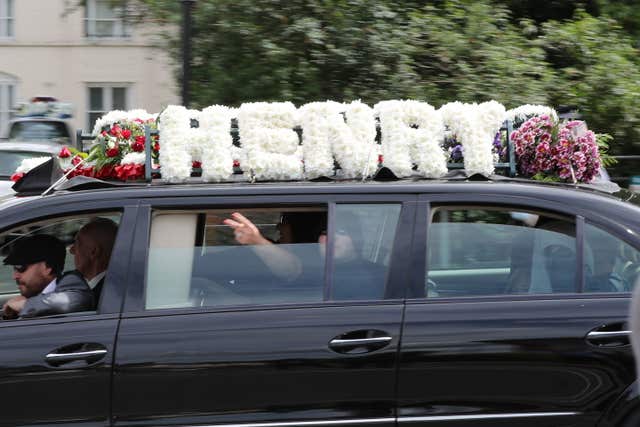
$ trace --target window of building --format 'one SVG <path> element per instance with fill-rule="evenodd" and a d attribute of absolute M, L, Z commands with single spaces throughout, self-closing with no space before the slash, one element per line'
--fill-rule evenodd
<path fill-rule="evenodd" d="M 88 130 L 91 131 L 97 119 L 111 110 L 128 110 L 129 106 L 130 86 L 126 84 L 91 84 L 88 88 L 88 101 L 87 120 Z"/>
<path fill-rule="evenodd" d="M 0 72 L 0 137 L 6 137 L 8 132 L 8 124 L 10 119 L 12 118 L 13 110 L 16 100 L 16 84 L 14 80 L 7 76 L 3 76 Z"/>
<path fill-rule="evenodd" d="M 14 0 L 0 0 L 0 38 L 4 37 L 9 38 L 14 37 Z"/>
<path fill-rule="evenodd" d="M 118 7 L 114 7 L 110 0 L 87 0 L 85 10 L 85 35 L 88 37 L 95 37 L 99 38 L 104 37 L 126 37 L 130 36 L 130 30 L 125 19 L 125 15 L 123 9 Z"/>
<path fill-rule="evenodd" d="M 223 210 L 155 212 L 152 222 L 147 272 L 146 309 L 237 305 L 263 305 L 297 303 L 317 303 L 340 300 L 380 300 L 385 298 L 385 289 L 391 253 L 400 211 L 400 204 L 364 205 L 336 205 L 332 231 L 327 235 L 327 210 L 326 206 Z M 238 230 L 229 224 L 229 219 L 237 221 L 238 212 L 262 235 L 261 243 L 244 241 L 248 229 Z M 333 253 L 330 281 L 325 274 L 327 253 Z"/>

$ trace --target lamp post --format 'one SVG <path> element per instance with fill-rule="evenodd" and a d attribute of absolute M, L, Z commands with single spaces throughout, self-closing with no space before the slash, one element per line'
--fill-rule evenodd
<path fill-rule="evenodd" d="M 182 102 L 185 107 L 189 108 L 190 100 L 189 85 L 191 77 L 191 16 L 192 8 L 196 0 L 181 0 L 182 4 L 183 19 L 182 26 L 183 28 L 182 43 L 183 70 L 182 75 Z"/>

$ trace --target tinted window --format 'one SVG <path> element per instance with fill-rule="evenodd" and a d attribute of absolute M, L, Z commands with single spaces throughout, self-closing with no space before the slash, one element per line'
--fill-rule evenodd
<path fill-rule="evenodd" d="M 585 280 L 585 290 L 592 292 L 627 292 L 632 289 L 640 272 L 640 252 L 636 249 L 614 236 L 590 224 L 585 225 L 585 250 L 593 254 L 593 262 L 586 265 Z"/>
<path fill-rule="evenodd" d="M 429 270 L 425 291 L 432 297 L 448 297 L 481 295 L 559 293 L 576 292 L 576 253 L 575 226 L 573 222 L 563 218 L 539 213 L 499 208 L 437 208 L 434 213 L 428 235 L 428 264 Z"/>
<path fill-rule="evenodd" d="M 400 209 L 400 205 L 337 205 L 333 235 L 327 236 L 327 211 L 326 207 L 280 209 L 272 208 L 245 210 L 215 210 L 196 212 L 155 212 L 152 223 L 147 276 L 146 309 L 185 307 L 291 303 L 354 299 L 384 299 L 387 270 Z M 237 212 L 255 226 L 265 241 L 244 243 L 238 233 L 243 231 L 230 225 L 228 220 L 237 220 Z M 333 248 L 332 289 L 325 288 L 326 255 L 328 246 Z"/>
<path fill-rule="evenodd" d="M 11 126 L 9 138 L 14 140 L 27 141 L 54 141 L 63 144 L 68 144 L 70 140 L 69 132 L 66 126 L 63 122 L 53 121 L 23 121 L 19 122 L 16 122 Z"/>
<path fill-rule="evenodd" d="M 95 216 L 82 216 L 80 217 L 73 217 L 50 219 L 44 221 L 23 225 L 17 228 L 12 229 L 0 235 L 0 256 L 3 258 L 7 256 L 13 242 L 25 236 L 36 234 L 46 234 L 54 236 L 58 238 L 67 245 L 67 254 L 66 254 L 64 271 L 75 270 L 74 257 L 68 250 L 73 243 L 77 232 Z M 18 292 L 16 284 L 13 278 L 13 266 L 0 264 L 0 294 L 9 294 Z M 105 214 L 100 215 L 100 217 L 110 219 L 118 224 L 120 220 L 120 214 L 116 213 Z"/>

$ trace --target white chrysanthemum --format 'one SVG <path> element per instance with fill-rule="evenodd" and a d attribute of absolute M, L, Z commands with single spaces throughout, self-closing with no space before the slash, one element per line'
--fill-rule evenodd
<path fill-rule="evenodd" d="M 144 152 L 133 152 L 126 154 L 122 159 L 120 163 L 123 165 L 128 164 L 133 164 L 144 165 L 146 157 Z"/>
<path fill-rule="evenodd" d="M 142 109 L 129 110 L 131 111 L 114 110 L 109 112 L 98 119 L 97 119 L 92 132 L 93 136 L 99 134 L 105 126 L 110 126 L 118 122 L 127 121 L 131 121 L 138 119 L 145 121 L 151 119 L 155 120 L 157 118 L 157 114 L 151 114 Z"/>
<path fill-rule="evenodd" d="M 302 148 L 299 144 L 298 134 L 292 129 L 298 124 L 298 111 L 292 103 L 288 102 L 274 103 L 258 102 L 242 104 L 239 109 L 237 118 L 241 145 L 245 151 L 245 160 L 242 165 L 245 172 L 251 171 L 255 179 L 273 180 L 284 179 L 301 179 L 303 175 L 302 156 Z"/>
<path fill-rule="evenodd" d="M 391 100 L 380 102 L 374 107 L 379 117 L 382 136 L 382 151 L 384 158 L 384 164 L 392 170 L 397 176 L 410 176 L 413 172 L 413 165 L 417 165 L 417 172 L 427 177 L 437 178 L 447 173 L 446 160 L 446 155 L 442 147 L 442 143 L 444 139 L 444 127 L 442 115 L 430 105 L 423 102 L 409 100 L 405 101 Z"/>
<path fill-rule="evenodd" d="M 51 157 L 43 157 L 37 157 L 25 159 L 24 158 L 18 167 L 15 172 L 18 173 L 26 173 L 30 171 L 30 170 L 51 159 Z"/>
<path fill-rule="evenodd" d="M 477 173 L 488 176 L 494 173 L 494 160 L 492 150 L 492 143 L 495 136 L 502 124 L 505 114 L 504 106 L 493 100 L 480 104 L 465 104 L 458 102 L 454 102 L 443 105 L 440 110 L 445 124 L 463 146 L 464 152 L 464 161 L 465 173 L 469 176 Z"/>
<path fill-rule="evenodd" d="M 534 116 L 538 116 L 548 114 L 555 122 L 558 119 L 557 112 L 551 107 L 540 105 L 525 104 L 513 109 L 508 110 L 505 114 L 504 120 L 512 121 L 524 121 Z"/>

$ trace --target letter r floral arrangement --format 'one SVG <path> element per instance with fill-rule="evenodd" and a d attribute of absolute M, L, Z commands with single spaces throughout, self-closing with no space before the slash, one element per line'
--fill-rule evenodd
<path fill-rule="evenodd" d="M 183 182 L 190 178 L 194 169 L 200 169 L 202 181 L 218 182 L 230 180 L 241 171 L 240 179 L 255 180 L 311 179 L 320 177 L 367 178 L 384 166 L 398 177 L 439 178 L 445 176 L 451 163 L 463 163 L 466 175 L 481 174 L 488 177 L 494 173 L 496 164 L 508 157 L 508 149 L 514 150 L 518 175 L 539 180 L 589 183 L 593 181 L 602 165 L 607 166 L 614 161 L 607 154 L 610 136 L 593 134 L 582 121 L 561 122 L 553 108 L 537 105 L 524 105 L 508 111 L 495 100 L 479 104 L 449 103 L 437 109 L 425 102 L 392 100 L 381 102 L 372 107 L 357 101 L 351 103 L 315 102 L 297 108 L 289 102 L 265 103 L 244 103 L 237 109 L 216 105 L 200 110 L 189 110 L 181 106 L 169 106 L 159 115 L 140 110 L 110 112 L 97 121 L 93 130 L 93 143 L 86 153 L 70 147 L 63 147 L 57 158 L 68 177 L 81 176 L 127 181 L 144 179 L 146 163 L 151 165 L 153 174 L 168 182 Z M 32 159 L 20 166 L 12 178 L 16 180 L 38 163 Z"/>

